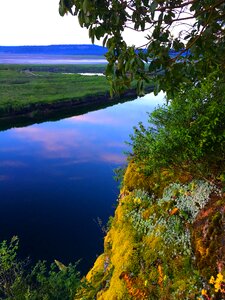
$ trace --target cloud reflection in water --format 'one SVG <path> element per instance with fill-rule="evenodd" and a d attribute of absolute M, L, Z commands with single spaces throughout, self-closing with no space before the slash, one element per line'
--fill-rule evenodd
<path fill-rule="evenodd" d="M 99 217 L 106 222 L 109 215 L 113 213 L 112 207 L 116 200 L 118 193 L 118 184 L 113 179 L 113 169 L 125 163 L 125 156 L 122 152 L 129 150 L 124 142 L 129 139 L 133 127 L 141 120 L 146 122 L 147 118 L 146 110 L 150 111 L 154 106 L 151 101 L 140 100 L 121 104 L 101 110 L 55 122 L 48 122 L 27 127 L 8 130 L 0 133 L 0 189 L 1 195 L 0 206 L 2 213 L 0 221 L 1 235 L 2 239 L 10 239 L 12 235 L 17 234 L 21 239 L 21 243 L 24 247 L 25 255 L 30 255 L 35 259 L 47 259 L 51 261 L 57 257 L 65 263 L 83 258 L 83 266 L 87 270 L 93 262 L 97 253 L 101 253 L 102 235 L 98 228 L 93 225 L 93 219 Z"/>
<path fill-rule="evenodd" d="M 36 153 L 44 158 L 62 158 L 75 159 L 76 162 L 102 161 L 103 162 L 120 163 L 124 162 L 124 155 L 118 153 L 122 153 L 121 149 L 125 149 L 124 140 L 118 141 L 118 135 L 120 136 L 117 125 L 116 130 L 111 129 L 110 135 L 104 124 L 106 119 L 86 114 L 83 118 L 81 123 L 81 116 L 71 118 L 65 121 L 65 123 L 71 126 L 60 126 L 56 129 L 48 124 L 35 125 L 23 128 L 18 128 L 13 130 L 13 135 L 15 139 L 26 141 L 27 146 L 32 144 L 32 148 L 35 143 L 35 149 Z M 115 155 L 115 150 L 119 152 L 116 154 Z M 113 123 L 117 123 L 115 119 Z M 110 124 L 111 121 L 105 124 Z M 111 120 L 109 117 L 107 120 Z"/>

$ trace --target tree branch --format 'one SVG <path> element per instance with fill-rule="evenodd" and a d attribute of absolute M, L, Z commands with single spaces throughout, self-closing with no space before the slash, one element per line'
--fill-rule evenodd
<path fill-rule="evenodd" d="M 176 8 L 180 9 L 181 8 L 189 5 L 192 4 L 198 0 L 194 0 L 192 1 L 188 1 L 184 3 L 179 5 L 180 6 L 163 6 L 165 7 L 161 6 L 160 8 L 156 9 L 156 11 L 164 11 L 168 9 L 170 10 L 173 9 L 178 9 Z"/>

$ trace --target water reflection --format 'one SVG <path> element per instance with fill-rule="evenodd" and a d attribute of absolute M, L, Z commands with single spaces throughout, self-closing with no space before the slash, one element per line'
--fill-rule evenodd
<path fill-rule="evenodd" d="M 88 124 L 106 125 L 112 125 L 117 126 L 120 121 L 120 120 L 113 119 L 113 116 L 106 116 L 101 114 L 101 111 L 99 114 L 97 111 L 95 115 L 89 114 L 87 114 L 79 116 L 72 117 L 68 120 L 71 122 L 75 122 L 76 123 L 80 122 Z M 102 118 L 99 118 L 100 117 Z"/>
<path fill-rule="evenodd" d="M 74 150 L 83 147 L 87 146 L 85 141 L 84 137 L 81 132 L 80 132 L 75 129 L 67 129 L 61 128 L 57 129 L 57 131 L 53 128 L 48 128 L 48 126 L 41 126 L 35 125 L 30 127 L 15 129 L 12 133 L 12 137 L 18 140 L 22 140 L 23 144 L 26 140 L 26 144 L 29 148 L 29 146 L 36 145 L 35 150 L 39 156 L 42 156 L 47 158 L 52 157 L 60 158 L 72 157 Z"/>
<path fill-rule="evenodd" d="M 99 217 L 105 224 L 109 215 L 113 213 L 118 193 L 117 183 L 113 179 L 113 169 L 126 162 L 124 152 L 127 148 L 124 141 L 129 139 L 129 135 L 132 131 L 132 127 L 142 120 L 145 124 L 147 119 L 146 111 L 151 111 L 157 103 L 162 102 L 162 94 L 157 98 L 150 96 L 131 102 L 116 105 L 108 108 L 55 122 L 47 122 L 26 127 L 8 130 L 0 133 L 0 187 L 1 197 L 0 206 L 1 210 L 0 227 L 1 239 L 8 239 L 13 235 L 19 235 L 21 242 L 23 256 L 29 255 L 34 259 L 46 259 L 51 261 L 56 258 L 66 263 L 83 258 L 79 268 L 85 272 L 92 264 L 97 254 L 101 254 L 103 243 L 103 235 L 94 221 Z"/>

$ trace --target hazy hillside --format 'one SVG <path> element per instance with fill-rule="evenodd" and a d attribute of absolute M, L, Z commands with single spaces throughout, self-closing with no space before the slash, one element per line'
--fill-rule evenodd
<path fill-rule="evenodd" d="M 103 55 L 106 53 L 107 49 L 101 46 L 93 45 L 50 45 L 48 46 L 0 46 L 0 55 L 3 54 L 37 54 L 56 55 Z"/>
<path fill-rule="evenodd" d="M 1 54 L 8 55 L 12 54 L 14 55 L 18 54 L 25 55 L 33 54 L 40 55 L 96 55 L 100 56 L 104 55 L 107 51 L 106 47 L 99 46 L 97 45 L 88 44 L 86 45 L 59 45 L 37 46 L 0 46 L 0 56 Z M 174 57 L 178 54 L 175 50 L 171 49 L 170 52 L 170 57 Z M 187 50 L 183 55 L 183 56 L 187 54 Z"/>

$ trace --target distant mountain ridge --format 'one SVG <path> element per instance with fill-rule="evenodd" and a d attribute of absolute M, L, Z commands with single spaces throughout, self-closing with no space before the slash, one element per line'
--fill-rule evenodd
<path fill-rule="evenodd" d="M 101 46 L 95 45 L 81 44 L 83 45 L 63 45 L 31 46 L 0 46 L 0 55 L 3 54 L 38 54 L 45 55 L 43 54 L 50 55 L 98 55 L 102 56 L 103 55 L 107 52 L 107 48 Z"/>
<path fill-rule="evenodd" d="M 3 54 L 26 54 L 57 55 L 97 55 L 101 56 L 105 54 L 107 52 L 107 48 L 101 46 L 89 44 L 77 44 L 71 45 L 63 44 L 62 45 L 58 45 L 24 46 L 0 46 L 0 55 Z M 171 57 L 175 57 L 178 53 L 178 52 L 172 49 L 169 52 L 169 53 Z M 186 56 L 189 52 L 190 51 L 186 51 L 182 56 Z"/>

